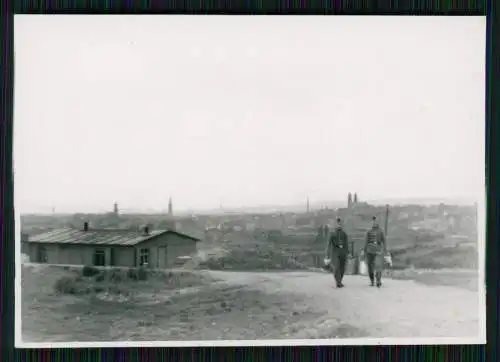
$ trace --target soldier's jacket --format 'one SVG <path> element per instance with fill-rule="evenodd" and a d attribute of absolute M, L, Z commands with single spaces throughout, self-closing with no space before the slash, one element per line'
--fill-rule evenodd
<path fill-rule="evenodd" d="M 327 253 L 326 253 L 329 257 L 333 259 L 333 257 L 337 255 L 344 256 L 348 254 L 349 250 L 348 237 L 346 232 L 342 229 L 336 228 L 332 233 L 328 241 L 327 248 Z"/>
<path fill-rule="evenodd" d="M 382 230 L 378 226 L 377 228 L 373 228 L 369 230 L 366 234 L 365 243 L 365 248 L 364 246 L 365 253 L 373 254 L 377 254 L 385 252 L 385 236 Z"/>

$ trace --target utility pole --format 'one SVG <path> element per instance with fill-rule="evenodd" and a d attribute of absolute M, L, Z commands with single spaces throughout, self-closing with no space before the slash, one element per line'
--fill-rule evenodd
<path fill-rule="evenodd" d="M 385 236 L 387 236 L 388 228 L 389 209 L 389 205 L 386 205 L 385 220 L 385 228 L 384 233 L 385 231 Z"/>

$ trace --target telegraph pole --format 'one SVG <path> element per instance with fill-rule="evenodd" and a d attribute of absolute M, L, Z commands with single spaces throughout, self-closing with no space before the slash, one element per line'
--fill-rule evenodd
<path fill-rule="evenodd" d="M 386 207 L 385 218 L 385 228 L 384 233 L 385 231 L 385 236 L 387 236 L 388 228 L 389 209 L 389 205 L 387 203 Z"/>

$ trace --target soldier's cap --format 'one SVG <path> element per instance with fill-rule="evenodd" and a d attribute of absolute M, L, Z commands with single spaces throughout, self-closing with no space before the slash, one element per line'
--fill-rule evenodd
<path fill-rule="evenodd" d="M 376 216 L 373 216 L 372 219 L 374 221 L 377 219 Z"/>
<path fill-rule="evenodd" d="M 336 220 L 338 224 L 339 223 L 343 221 L 342 220 L 339 216 Z"/>

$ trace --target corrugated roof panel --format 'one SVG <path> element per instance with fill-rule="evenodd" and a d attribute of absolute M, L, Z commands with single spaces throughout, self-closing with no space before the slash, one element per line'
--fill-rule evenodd
<path fill-rule="evenodd" d="M 118 243 L 125 244 L 129 241 L 130 237 L 124 235 L 122 236 L 118 234 L 119 235 L 112 235 L 108 236 L 107 241 L 109 244 L 113 244 Z"/>
<path fill-rule="evenodd" d="M 180 233 L 170 230 L 153 230 L 147 235 L 134 230 L 106 229 L 97 229 L 85 231 L 77 229 L 57 229 L 33 236 L 29 238 L 29 242 L 50 243 L 80 244 L 97 245 L 134 245 L 164 233 L 172 233 L 187 238 L 199 241 L 199 238 Z"/>
<path fill-rule="evenodd" d="M 86 231 L 75 229 L 59 229 L 37 235 L 29 238 L 29 242 L 50 243 L 81 244 L 98 245 L 134 245 L 151 238 L 169 231 L 166 230 L 155 230 L 146 235 L 136 231 L 126 230 L 91 230 Z"/>

